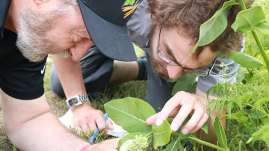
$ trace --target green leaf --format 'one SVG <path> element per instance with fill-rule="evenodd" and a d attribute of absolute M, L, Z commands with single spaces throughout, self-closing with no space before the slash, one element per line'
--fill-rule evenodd
<path fill-rule="evenodd" d="M 138 132 L 148 133 L 152 131 L 151 126 L 147 125 L 146 123 L 146 119 L 152 115 L 156 114 L 155 110 L 148 103 L 143 100 L 137 98 L 127 97 L 122 99 L 118 99 L 110 101 L 104 105 L 106 111 L 109 117 L 118 125 L 122 126 L 124 130 L 128 131 L 129 133 Z"/>
<path fill-rule="evenodd" d="M 203 46 L 208 44 L 215 40 L 226 28 L 228 23 L 227 18 L 228 11 L 230 10 L 233 5 L 237 5 L 238 4 L 235 0 L 231 0 L 224 3 L 221 9 L 220 9 L 207 21 L 200 26 L 199 40 L 198 41 L 194 48 L 192 50 L 190 54 L 191 54 L 195 51 L 198 46 Z"/>
<path fill-rule="evenodd" d="M 196 88 L 196 80 L 195 80 L 197 76 L 195 75 L 189 74 L 184 75 L 180 76 L 174 80 L 173 79 L 169 79 L 168 82 L 173 82 L 177 81 L 177 82 L 174 87 L 172 91 L 172 95 L 173 95 L 180 91 L 184 91 L 188 92 L 188 90 L 192 90 L 194 85 L 195 85 L 195 90 Z"/>
<path fill-rule="evenodd" d="M 132 133 L 125 135 L 121 140 L 120 138 L 119 143 L 117 147 L 118 149 L 121 148 L 121 145 L 128 140 L 132 140 L 136 138 L 136 134 L 138 137 L 140 135 L 145 136 L 146 134 L 145 133 L 137 132 L 136 133 Z M 150 143 L 149 141 L 148 144 Z"/>
<path fill-rule="evenodd" d="M 239 151 L 242 151 L 242 140 L 240 140 L 239 147 Z"/>
<path fill-rule="evenodd" d="M 220 120 L 217 116 L 215 119 L 214 126 L 215 131 L 219 144 L 220 142 L 221 147 L 226 148 L 227 148 L 227 139 L 222 125 L 221 124 Z"/>
<path fill-rule="evenodd" d="M 241 11 L 242 12 L 239 12 L 234 23 L 233 23 L 231 27 L 235 30 L 234 31 L 241 33 L 247 32 L 248 31 L 254 29 L 254 27 L 258 25 L 259 23 L 265 19 L 265 16 L 261 7 L 259 6 L 255 6 L 255 7 Z"/>
<path fill-rule="evenodd" d="M 208 134 L 208 124 L 206 123 L 200 128 L 207 134 Z"/>
<path fill-rule="evenodd" d="M 127 140 L 122 144 L 121 145 L 119 149 L 121 151 L 128 151 L 128 146 L 134 142 L 131 140 Z"/>
<path fill-rule="evenodd" d="M 237 83 L 240 83 L 244 78 L 246 73 L 248 73 L 248 70 L 247 69 L 243 67 L 239 67 L 239 68 L 236 75 L 236 79 Z"/>
<path fill-rule="evenodd" d="M 258 119 L 262 118 L 267 117 L 267 115 L 261 112 L 257 111 L 252 111 L 250 114 L 249 113 L 250 117 L 254 119 Z M 268 101 L 268 100 L 267 99 L 267 101 Z"/>
<path fill-rule="evenodd" d="M 269 146 L 269 125 L 266 125 L 262 126 L 259 130 L 252 134 L 251 138 L 248 138 L 250 139 L 246 142 L 248 143 L 253 142 L 257 140 L 263 140 L 266 144 L 268 148 Z"/>
<path fill-rule="evenodd" d="M 169 121 L 164 120 L 162 124 L 157 127 L 156 124 L 153 124 L 152 127 L 154 139 L 154 148 L 158 148 L 156 147 L 167 145 L 165 144 L 169 143 L 171 134 L 172 131 L 169 123 L 167 122 Z"/>
<path fill-rule="evenodd" d="M 263 22 L 261 22 L 254 28 L 257 30 L 265 34 L 269 34 L 269 25 Z"/>
<path fill-rule="evenodd" d="M 180 139 L 178 139 L 173 141 L 168 145 L 167 146 L 163 151 L 178 151 L 180 147 L 181 144 Z"/>
<path fill-rule="evenodd" d="M 258 68 L 264 65 L 263 64 L 263 63 L 257 59 L 247 54 L 242 52 L 232 51 L 231 50 L 231 55 L 224 54 L 220 54 L 227 57 L 231 59 L 237 63 L 241 64 L 243 66 L 247 67 Z"/>

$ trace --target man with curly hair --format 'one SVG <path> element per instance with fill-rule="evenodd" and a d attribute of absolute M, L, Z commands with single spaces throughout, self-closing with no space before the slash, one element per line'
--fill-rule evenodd
<path fill-rule="evenodd" d="M 197 91 L 193 94 L 182 91 L 178 92 L 166 102 L 153 99 L 149 99 L 149 103 L 155 107 L 164 105 L 161 111 L 147 120 L 150 125 L 156 122 L 156 125 L 160 125 L 164 119 L 171 117 L 175 117 L 171 125 L 172 131 L 178 130 L 187 116 L 192 116 L 185 126 L 184 124 L 181 132 L 185 135 L 195 132 L 197 137 L 209 142 L 217 144 L 217 139 L 214 130 L 214 121 L 210 118 L 206 110 L 209 103 L 212 99 L 218 98 L 213 96 L 211 91 L 208 100 L 206 94 L 207 90 L 214 84 L 221 82 L 221 75 L 218 75 L 222 68 L 221 61 L 230 68 L 228 72 L 231 76 L 225 80 L 229 83 L 236 82 L 236 75 L 239 65 L 233 61 L 220 55 L 220 53 L 224 53 L 229 54 L 231 50 L 243 51 L 244 42 L 244 38 L 242 34 L 234 32 L 230 25 L 234 22 L 236 16 L 241 9 L 239 5 L 233 6 L 228 14 L 228 25 L 224 32 L 219 37 L 209 44 L 205 46 L 199 47 L 190 55 L 191 50 L 193 49 L 199 38 L 199 31 L 200 25 L 210 19 L 218 9 L 220 9 L 226 0 L 148 0 L 148 11 L 152 17 L 152 25 L 151 29 L 152 33 L 150 40 L 151 60 L 152 70 L 164 79 L 158 79 L 165 83 L 165 79 L 169 78 L 174 79 L 185 74 L 194 74 L 198 75 Z M 207 135 L 199 130 L 205 122 L 207 122 L 209 132 Z M 220 121 L 225 129 L 225 117 Z M 154 96 L 166 91 L 155 91 Z M 217 111 L 212 111 L 214 117 L 218 116 Z M 149 78 L 157 76 L 149 72 Z M 174 85 L 170 84 L 170 92 Z M 169 84 L 165 84 L 168 90 Z M 150 84 L 148 90 L 152 89 Z M 250 1 L 247 5 L 248 7 L 251 3 Z M 222 113 L 225 114 L 225 108 Z M 150 98 L 151 96 L 146 96 Z"/>
<path fill-rule="evenodd" d="M 244 38 L 242 34 L 234 32 L 230 26 L 234 21 L 237 14 L 241 9 L 239 5 L 233 6 L 228 14 L 228 26 L 222 34 L 215 40 L 206 46 L 198 47 L 191 56 L 190 53 L 198 40 L 199 36 L 199 31 L 200 25 L 210 19 L 217 10 L 221 8 L 225 0 L 149 0 L 145 0 L 138 6 L 137 10 L 127 24 L 133 42 L 143 49 L 147 54 L 147 61 L 148 81 L 147 94 L 145 100 L 152 105 L 155 110 L 160 112 L 154 115 L 147 120 L 147 124 L 151 125 L 155 123 L 159 126 L 165 118 L 171 117 L 175 117 L 171 125 L 172 131 L 177 131 L 187 116 L 191 116 L 190 120 L 183 126 L 182 133 L 185 135 L 191 133 L 196 133 L 198 137 L 206 141 L 217 144 L 217 141 L 214 130 L 213 120 L 209 118 L 208 114 L 206 110 L 208 105 L 211 100 L 216 98 L 211 91 L 208 100 L 206 94 L 207 90 L 215 84 L 221 82 L 222 77 L 218 74 L 222 69 L 221 64 L 222 62 L 229 67 L 227 74 L 232 75 L 225 80 L 229 83 L 236 82 L 236 75 L 239 65 L 233 61 L 220 55 L 220 53 L 228 53 L 232 50 L 243 51 L 244 42 Z M 185 74 L 194 74 L 198 76 L 197 88 L 195 93 L 190 93 L 183 91 L 178 92 L 173 97 L 171 94 L 175 83 L 166 82 L 168 78 L 174 79 Z M 88 111 L 82 107 L 79 114 L 74 115 L 73 119 L 77 119 L 77 121 L 85 121 L 81 125 L 88 124 L 85 118 Z M 207 121 L 209 128 L 209 134 L 207 135 L 199 131 L 202 126 Z M 65 77 L 61 81 L 65 86 L 69 78 L 60 73 L 58 77 Z M 116 71 L 111 69 L 110 73 L 115 72 L 123 73 L 128 70 Z M 225 129 L 225 118 L 220 121 Z M 73 87 L 64 86 L 64 88 L 73 90 Z M 217 112 L 213 111 L 214 117 L 218 116 Z M 138 72 L 136 69 L 132 72 Z M 224 109 L 223 114 L 226 114 Z M 251 2 L 246 5 L 249 6 Z M 77 75 L 81 73 L 76 72 Z"/>

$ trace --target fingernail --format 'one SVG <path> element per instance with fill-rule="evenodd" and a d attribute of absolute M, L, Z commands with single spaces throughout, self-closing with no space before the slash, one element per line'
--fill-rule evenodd
<path fill-rule="evenodd" d="M 171 127 L 172 131 L 177 131 L 179 127 L 177 124 L 173 123 L 172 122 Z"/>
<path fill-rule="evenodd" d="M 183 128 L 182 131 L 183 134 L 186 135 L 189 133 L 187 129 L 185 128 Z"/>
<path fill-rule="evenodd" d="M 163 122 L 163 120 L 159 119 L 157 119 L 156 122 L 156 126 L 158 126 L 162 124 Z"/>

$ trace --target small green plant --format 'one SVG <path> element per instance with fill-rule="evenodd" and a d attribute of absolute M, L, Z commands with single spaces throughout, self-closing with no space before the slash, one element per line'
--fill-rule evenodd
<path fill-rule="evenodd" d="M 181 134 L 181 128 L 176 132 L 172 132 L 170 125 L 172 119 L 166 120 L 158 127 L 154 124 L 150 126 L 146 124 L 146 119 L 155 114 L 156 114 L 155 110 L 146 102 L 138 98 L 126 97 L 127 98 L 113 100 L 105 104 L 105 109 L 110 118 L 117 124 L 123 127 L 123 129 L 130 133 L 120 140 L 119 144 L 118 149 L 123 148 L 123 150 L 133 149 L 137 147 L 141 149 L 145 147 L 145 142 L 149 145 L 153 139 L 153 146 L 156 150 L 159 147 L 167 146 L 165 150 L 170 151 L 172 150 L 175 151 L 179 149 L 181 145 L 181 141 L 185 141 L 187 140 L 196 142 L 219 150 L 228 151 L 227 140 L 222 126 L 218 117 L 215 120 L 215 126 L 214 124 L 216 134 L 221 147 L 201 140 L 196 137 L 193 133 L 185 135 Z M 206 124 L 201 128 L 208 134 L 207 124 Z M 188 117 L 182 125 L 185 125 L 189 119 Z M 135 147 L 134 148 L 133 144 L 140 145 Z M 171 140 L 172 135 L 174 141 L 170 142 Z M 147 140 L 148 141 L 141 141 L 141 139 Z M 134 139 L 138 139 L 138 141 L 134 141 Z M 122 147 L 122 144 L 127 145 Z"/>

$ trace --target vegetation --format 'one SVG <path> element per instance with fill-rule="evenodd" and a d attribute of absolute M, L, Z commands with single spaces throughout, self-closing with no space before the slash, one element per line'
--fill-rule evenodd
<path fill-rule="evenodd" d="M 249 31 L 236 26 L 235 30 L 245 33 L 246 40 L 245 53 L 262 62 L 262 65 L 257 67 L 253 67 L 243 63 L 240 68 L 237 77 L 237 83 L 231 84 L 224 83 L 215 85 L 211 89 L 215 94 L 219 96 L 219 99 L 212 101 L 209 107 L 216 108 L 220 113 L 224 106 L 227 107 L 227 115 L 220 117 L 221 118 L 226 118 L 227 124 L 227 128 L 225 132 L 226 137 L 222 137 L 222 141 L 219 140 L 221 147 L 227 150 L 249 150 L 254 151 L 259 150 L 269 150 L 269 109 L 268 105 L 269 95 L 269 84 L 268 63 L 265 56 L 269 56 L 268 32 L 265 24 L 268 18 L 268 14 L 267 9 L 269 4 L 269 0 L 256 0 L 255 6 L 262 6 L 255 9 L 256 20 L 261 14 L 260 9 L 261 7 L 265 13 L 264 18 L 257 22 L 265 26 L 256 26 L 257 24 L 252 26 Z M 104 108 L 104 104 L 111 100 L 128 97 L 133 97 L 143 99 L 145 98 L 146 90 L 146 81 L 133 81 L 109 88 L 106 91 L 99 99 L 92 99 L 92 106 L 105 112 Z M 49 84 L 49 76 L 52 63 L 49 58 L 47 65 L 46 73 L 44 81 L 47 99 L 53 113 L 58 117 L 62 116 L 68 109 L 65 103 L 65 98 L 60 98 L 51 92 Z M 177 134 L 172 134 L 168 141 L 160 145 L 149 143 L 149 147 L 143 150 L 155 150 L 154 147 L 160 150 L 171 149 L 171 144 L 173 145 L 178 144 L 178 149 L 187 149 L 184 141 L 179 144 L 178 138 Z M 0 150 L 17 150 L 10 142 L 5 134 L 2 122 L 2 115 L 1 113 L 0 128 Z M 137 142 L 141 141 L 145 135 L 135 134 L 129 139 L 137 139 Z M 99 135 L 97 136 L 95 144 L 111 137 L 103 137 Z M 193 90 L 192 86 L 196 82 L 193 80 L 189 80 L 193 83 L 187 86 L 188 89 Z M 83 133 L 79 133 L 87 140 L 89 140 L 90 136 Z M 202 45 L 206 42 L 201 42 L 197 45 Z M 235 4 L 230 2 L 228 5 Z M 221 128 L 219 130 L 223 135 Z M 164 145 L 170 143 L 167 147 Z M 219 95 L 224 93 L 224 96 Z M 240 0 L 241 3 L 245 1 Z M 260 30 L 256 30 L 258 27 Z"/>

